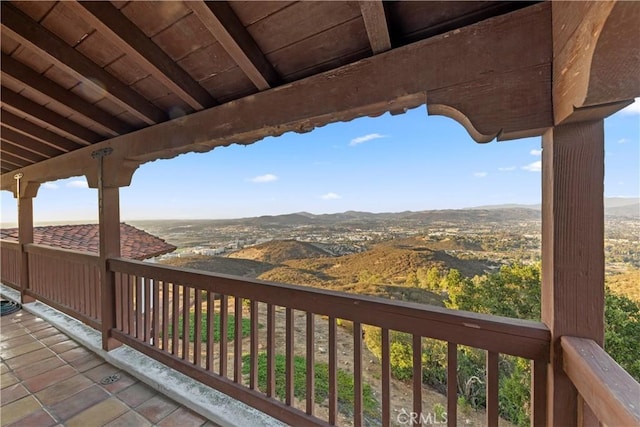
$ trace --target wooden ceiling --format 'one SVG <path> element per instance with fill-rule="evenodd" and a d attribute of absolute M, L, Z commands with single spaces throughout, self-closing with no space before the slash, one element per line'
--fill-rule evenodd
<path fill-rule="evenodd" d="M 128 133 L 272 89 L 424 39 L 530 6 L 534 2 L 378 2 L 286 2 L 114 1 L 110 2 L 2 1 L 1 6 L 1 130 L 0 167 L 3 174 Z"/>

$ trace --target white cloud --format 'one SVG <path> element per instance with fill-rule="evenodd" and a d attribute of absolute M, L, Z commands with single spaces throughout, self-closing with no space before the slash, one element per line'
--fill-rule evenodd
<path fill-rule="evenodd" d="M 498 170 L 501 171 L 505 172 L 506 171 L 514 171 L 516 168 L 516 166 L 510 166 L 508 167 L 499 167 Z"/>
<path fill-rule="evenodd" d="M 44 188 L 54 190 L 58 189 L 60 187 L 56 184 L 51 182 L 46 182 L 42 185 L 43 187 Z"/>
<path fill-rule="evenodd" d="M 620 111 L 622 114 L 629 115 L 633 115 L 640 114 L 640 98 L 636 98 L 634 103 L 633 103 Z"/>
<path fill-rule="evenodd" d="M 489 174 L 486 172 L 476 172 L 472 175 L 476 176 L 474 177 L 483 178 L 487 176 Z"/>
<path fill-rule="evenodd" d="M 351 140 L 349 144 L 350 146 L 354 146 L 368 141 L 385 137 L 385 135 L 383 135 L 376 133 L 371 133 L 373 134 L 368 134 L 363 136 L 357 137 Z"/>
<path fill-rule="evenodd" d="M 540 156 L 542 153 L 542 149 L 536 150 L 537 149 L 532 149 L 530 152 L 531 155 L 536 156 Z"/>
<path fill-rule="evenodd" d="M 540 172 L 541 170 L 541 161 L 535 161 L 537 162 L 533 162 L 525 166 L 522 166 L 522 169 L 525 170 L 533 172 Z"/>
<path fill-rule="evenodd" d="M 278 178 L 276 175 L 272 174 L 268 173 L 270 174 L 261 175 L 250 179 L 248 180 L 254 183 L 264 183 L 273 182 L 278 180 Z"/>
<path fill-rule="evenodd" d="M 88 188 L 88 185 L 86 181 L 82 180 L 73 180 L 75 181 L 71 181 L 66 184 L 66 187 L 73 188 Z"/>
<path fill-rule="evenodd" d="M 324 200 L 333 200 L 340 199 L 341 197 L 341 196 L 333 192 L 330 192 L 319 197 Z"/>
<path fill-rule="evenodd" d="M 630 142 L 630 140 L 626 138 L 622 138 L 618 140 L 617 143 L 621 144 L 625 144 L 629 142 Z"/>

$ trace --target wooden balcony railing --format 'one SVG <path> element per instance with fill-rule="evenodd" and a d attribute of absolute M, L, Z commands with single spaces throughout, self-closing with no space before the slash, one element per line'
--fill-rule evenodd
<path fill-rule="evenodd" d="M 298 286 L 279 284 L 120 259 L 110 259 L 107 268 L 115 276 L 113 337 L 179 371 L 292 425 L 368 424 L 364 397 L 366 388 L 363 330 L 368 325 L 380 328 L 381 362 L 379 381 L 379 422 L 386 426 L 393 424 L 392 392 L 390 336 L 394 330 L 412 335 L 412 401 L 405 410 L 419 415 L 423 410 L 423 400 L 421 347 L 426 337 L 447 342 L 447 425 L 457 425 L 457 356 L 460 345 L 486 350 L 486 424 L 498 424 L 498 375 L 499 353 L 530 359 L 532 364 L 531 425 L 546 425 L 546 380 L 550 334 L 543 324 Z M 26 293 L 98 329 L 101 322 L 99 259 L 96 255 L 29 244 L 24 247 L 28 255 L 30 285 Z M 593 341 L 573 337 L 561 337 L 564 370 L 601 423 L 608 425 L 639 425 L 640 413 L 636 397 L 640 395 L 640 386 Z M 2 282 L 19 289 L 20 255 L 18 243 L 1 241 Z M 316 390 L 325 386 L 315 383 L 319 345 L 324 345 L 328 383 L 324 402 L 315 402 Z M 346 420 L 339 396 L 338 383 L 346 367 L 353 382 L 352 406 Z M 299 369 L 304 371 L 302 399 L 299 392 L 295 372 Z M 350 331 L 338 326 L 349 321 Z M 349 345 L 345 346 L 344 335 L 348 335 Z"/>
<path fill-rule="evenodd" d="M 101 300 L 100 283 L 98 263 L 100 258 L 96 255 L 88 253 L 49 247 L 44 245 L 28 244 L 25 249 L 28 254 L 30 286 L 25 293 L 95 328 L 99 328 L 101 321 Z"/>
<path fill-rule="evenodd" d="M 366 424 L 363 406 L 363 325 L 382 328 L 381 424 L 387 426 L 391 424 L 390 389 L 390 331 L 404 332 L 413 335 L 413 404 L 405 411 L 422 414 L 422 338 L 432 338 L 448 342 L 448 425 L 457 425 L 457 346 L 462 345 L 487 350 L 487 425 L 498 425 L 498 355 L 503 353 L 533 360 L 533 425 L 545 425 L 546 375 L 550 336 L 548 329 L 540 323 L 470 313 L 423 305 L 348 294 L 306 287 L 271 283 L 121 259 L 111 259 L 108 268 L 115 273 L 116 326 L 113 335 L 118 340 L 208 385 L 293 425 L 318 425 L 335 424 L 338 417 L 337 382 L 339 367 L 349 364 L 354 386 L 352 423 L 357 426 Z M 314 381 L 316 335 L 321 327 L 328 329 L 328 414 L 324 417 L 316 413 Z M 296 337 L 298 333 L 304 344 L 305 402 L 295 402 L 294 370 L 297 364 Z M 352 343 L 349 360 L 344 360 L 345 348 L 338 349 L 336 338 L 339 319 L 352 322 Z M 277 340 L 284 349 L 285 395 L 282 402 L 276 397 Z M 266 387 L 258 387 L 259 358 L 266 355 Z M 261 356 L 259 335 L 266 326 L 265 355 Z M 227 347 L 227 333 L 233 331 L 232 349 Z M 242 339 L 245 328 L 249 331 L 247 339 Z M 185 339 L 192 330 L 193 342 Z M 248 317 L 245 321 L 245 304 Z"/>
<path fill-rule="evenodd" d="M 593 340 L 567 336 L 562 336 L 561 341 L 563 356 L 563 368 L 584 400 L 589 406 L 601 423 L 608 426 L 640 426 L 640 385 L 623 369 Z"/>
<path fill-rule="evenodd" d="M 0 259 L 0 278 L 4 284 L 5 284 L 16 289 L 20 289 L 20 263 L 21 255 L 19 243 L 5 240 L 0 240 L 0 251 L 2 255 Z"/>

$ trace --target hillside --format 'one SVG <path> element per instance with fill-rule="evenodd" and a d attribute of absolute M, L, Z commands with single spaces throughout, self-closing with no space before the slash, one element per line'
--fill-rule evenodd
<path fill-rule="evenodd" d="M 239 250 L 228 255 L 229 258 L 237 258 L 264 262 L 272 264 L 280 264 L 286 261 L 296 259 L 303 259 L 325 257 L 331 256 L 329 253 L 311 243 L 292 240 L 275 240 Z"/>
<path fill-rule="evenodd" d="M 261 274 L 274 268 L 274 266 L 270 264 L 257 261 L 240 259 L 233 259 L 213 256 L 195 255 L 189 255 L 191 256 L 173 257 L 162 260 L 161 263 L 167 265 L 184 268 L 188 268 L 224 274 L 255 278 Z"/>

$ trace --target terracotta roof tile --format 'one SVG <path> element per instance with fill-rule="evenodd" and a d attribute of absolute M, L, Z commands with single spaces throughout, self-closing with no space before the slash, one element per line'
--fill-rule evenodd
<path fill-rule="evenodd" d="M 67 249 L 86 252 L 99 253 L 99 233 L 98 224 L 85 224 L 83 225 L 69 225 L 34 227 L 34 243 Z M 120 226 L 121 238 L 121 257 L 140 260 L 151 258 L 174 251 L 176 247 L 155 236 L 122 222 Z M 18 241 L 18 228 L 0 229 L 0 239 Z"/>

